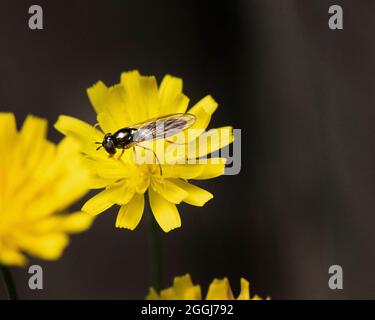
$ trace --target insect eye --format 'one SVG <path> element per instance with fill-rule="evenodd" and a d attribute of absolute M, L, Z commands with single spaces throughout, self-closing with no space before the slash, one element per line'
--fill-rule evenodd
<path fill-rule="evenodd" d="M 111 141 L 106 141 L 103 146 L 104 146 L 105 150 L 110 154 L 115 154 L 116 152 L 114 145 L 115 144 Z"/>

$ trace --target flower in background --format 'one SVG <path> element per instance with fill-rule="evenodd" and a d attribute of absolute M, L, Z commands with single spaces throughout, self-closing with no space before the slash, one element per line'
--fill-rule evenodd
<path fill-rule="evenodd" d="M 200 285 L 194 285 L 189 274 L 185 274 L 187 275 L 175 277 L 173 281 L 173 286 L 169 288 L 160 291 L 160 296 L 153 287 L 149 289 L 149 293 L 146 298 L 148 300 L 201 300 L 202 298 L 201 290 Z"/>
<path fill-rule="evenodd" d="M 214 279 L 212 283 L 210 284 L 206 298 L 206 300 L 260 300 L 264 300 L 260 296 L 256 295 L 250 296 L 250 287 L 249 283 L 245 278 L 241 278 L 240 282 L 241 286 L 241 290 L 237 298 L 234 297 L 228 278 L 222 279 Z"/>
<path fill-rule="evenodd" d="M 186 150 L 184 157 L 197 159 L 208 155 L 231 143 L 233 139 L 231 127 L 225 127 L 214 130 L 220 139 L 211 139 L 211 144 L 207 144 L 206 138 L 212 130 L 205 132 L 212 115 L 217 108 L 217 104 L 211 96 L 206 96 L 187 111 L 189 100 L 182 92 L 182 80 L 168 75 L 164 77 L 159 87 L 154 76 L 141 76 L 138 71 L 122 73 L 120 83 L 108 88 L 102 81 L 88 89 L 88 96 L 97 114 L 97 120 L 103 132 L 80 120 L 67 116 L 60 116 L 54 127 L 67 136 L 72 137 L 81 144 L 81 149 L 92 177 L 90 188 L 105 189 L 92 198 L 81 209 L 95 216 L 116 204 L 120 206 L 115 227 L 134 230 L 140 222 L 144 209 L 144 195 L 147 190 L 151 209 L 156 220 L 165 233 L 181 226 L 181 220 L 176 205 L 183 202 L 196 206 L 202 206 L 213 197 L 211 193 L 188 182 L 189 179 L 200 180 L 214 178 L 223 174 L 226 159 L 215 156 L 207 159 L 205 163 L 172 163 L 165 161 L 161 162 L 161 171 L 158 163 L 150 164 L 137 162 L 133 152 L 137 147 L 126 150 L 120 160 L 118 156 L 110 158 L 103 148 L 97 152 L 95 142 L 103 140 L 104 133 L 113 133 L 122 128 L 155 118 L 171 114 L 187 112 L 194 115 L 196 120 L 188 132 L 183 132 L 175 137 L 184 137 L 185 144 L 177 144 L 173 152 L 165 156 L 171 158 Z M 164 158 L 165 149 L 169 142 L 161 139 L 156 141 L 162 144 L 162 153 L 153 140 L 143 145 L 152 148 L 159 158 Z M 198 145 L 198 149 L 189 147 Z"/>
<path fill-rule="evenodd" d="M 0 113 L 0 263 L 4 265 L 24 265 L 27 261 L 26 254 L 43 259 L 51 260 L 58 259 L 69 242 L 68 234 L 83 231 L 90 227 L 92 220 L 90 215 L 80 212 L 61 215 L 67 208 L 87 192 L 88 175 L 81 163 L 77 144 L 73 141 L 66 139 L 56 145 L 46 139 L 47 121 L 33 116 L 27 117 L 20 131 L 17 131 L 15 118 L 12 113 Z"/>
<path fill-rule="evenodd" d="M 160 291 L 159 295 L 154 288 L 150 288 L 146 300 L 202 300 L 202 297 L 200 285 L 194 285 L 189 274 L 185 274 L 187 275 L 175 277 L 173 282 L 173 286 L 169 288 Z M 249 282 L 245 279 L 241 277 L 241 290 L 239 295 L 235 298 L 227 278 L 222 279 L 214 279 L 210 285 L 206 296 L 206 300 L 264 300 L 257 295 L 250 296 Z"/>

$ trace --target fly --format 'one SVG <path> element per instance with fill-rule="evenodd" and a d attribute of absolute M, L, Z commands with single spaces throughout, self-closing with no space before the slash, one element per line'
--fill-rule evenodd
<path fill-rule="evenodd" d="M 110 156 L 114 155 L 118 149 L 122 150 L 119 159 L 120 159 L 126 149 L 137 146 L 147 150 L 152 151 L 159 164 L 160 170 L 162 173 L 160 162 L 155 152 L 151 149 L 138 144 L 147 141 L 161 139 L 170 137 L 187 129 L 195 123 L 196 119 L 195 115 L 187 113 L 176 113 L 152 119 L 127 127 L 120 129 L 113 134 L 111 133 L 106 133 L 102 142 L 94 142 L 102 145 L 97 148 L 98 151 L 102 146 Z"/>

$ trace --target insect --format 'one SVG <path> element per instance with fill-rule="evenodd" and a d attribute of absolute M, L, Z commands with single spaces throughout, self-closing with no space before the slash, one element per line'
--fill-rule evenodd
<path fill-rule="evenodd" d="M 117 149 L 121 149 L 122 151 L 119 157 L 119 160 L 126 149 L 137 146 L 147 150 L 152 151 L 159 164 L 160 170 L 162 173 L 159 159 L 153 150 L 139 144 L 145 141 L 167 138 L 179 133 L 193 125 L 196 119 L 195 115 L 187 113 L 176 113 L 152 119 L 120 129 L 113 134 L 111 133 L 106 133 L 102 142 L 94 142 L 101 145 L 96 149 L 99 150 L 102 146 L 111 157 L 116 153 Z"/>

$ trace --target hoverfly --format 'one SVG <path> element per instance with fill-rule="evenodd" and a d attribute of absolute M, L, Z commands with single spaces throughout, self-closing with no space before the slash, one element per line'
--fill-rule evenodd
<path fill-rule="evenodd" d="M 120 159 L 126 149 L 137 146 L 147 150 L 152 151 L 159 164 L 161 173 L 161 169 L 160 162 L 155 152 L 151 149 L 138 144 L 147 141 L 161 139 L 170 137 L 181 132 L 190 127 L 195 123 L 196 119 L 195 115 L 187 113 L 176 113 L 152 119 L 120 129 L 113 134 L 111 133 L 106 133 L 102 142 L 94 142 L 101 145 L 96 149 L 99 150 L 102 146 L 110 156 L 114 155 L 118 149 L 122 149 L 119 159 Z"/>

